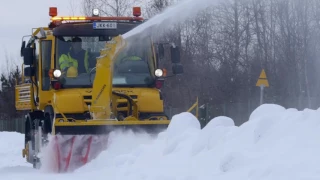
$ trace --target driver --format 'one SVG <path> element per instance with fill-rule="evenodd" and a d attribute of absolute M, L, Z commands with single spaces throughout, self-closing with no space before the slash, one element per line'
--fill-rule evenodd
<path fill-rule="evenodd" d="M 115 63 L 117 66 L 127 61 L 142 61 L 142 58 L 141 57 L 136 54 L 138 54 L 136 49 L 131 47 L 129 47 L 129 48 L 125 50 L 118 56 L 116 61 L 115 62 Z"/>
<path fill-rule="evenodd" d="M 62 54 L 59 59 L 59 65 L 62 72 L 66 72 L 70 67 L 74 67 L 78 72 L 78 74 L 84 73 L 88 73 L 89 67 L 88 69 L 89 64 L 88 59 L 88 51 L 82 49 L 82 42 L 81 38 L 77 37 L 73 38 L 71 43 L 71 47 L 68 53 L 66 54 Z"/>

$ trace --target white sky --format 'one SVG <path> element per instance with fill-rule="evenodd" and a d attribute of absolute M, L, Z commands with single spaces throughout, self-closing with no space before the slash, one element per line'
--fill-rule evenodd
<path fill-rule="evenodd" d="M 40 26 L 47 26 L 50 21 L 49 11 L 49 7 L 58 7 L 58 15 L 66 15 L 64 16 L 72 15 L 72 8 L 75 12 L 75 13 L 80 15 L 80 9 L 77 4 L 81 3 L 81 0 L 50 0 L 52 1 L 44 0 L 30 0 L 26 1 L 20 0 L 8 0 L 0 6 L 0 15 L 1 19 L 0 28 L 0 72 L 7 71 L 6 58 L 6 53 L 10 58 L 12 63 L 9 64 L 13 65 L 17 65 L 21 66 L 22 60 L 20 56 L 20 49 L 22 40 L 22 36 L 26 35 L 30 35 L 33 28 Z"/>

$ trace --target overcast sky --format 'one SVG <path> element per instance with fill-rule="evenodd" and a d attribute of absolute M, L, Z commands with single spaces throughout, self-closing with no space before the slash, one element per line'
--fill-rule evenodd
<path fill-rule="evenodd" d="M 19 65 L 23 62 L 20 56 L 20 49 L 22 40 L 22 36 L 26 35 L 30 35 L 33 28 L 41 26 L 47 26 L 50 20 L 49 11 L 49 7 L 53 6 L 58 8 L 58 15 L 72 15 L 72 8 L 71 4 L 73 4 L 73 8 L 76 12 L 74 13 L 80 13 L 79 6 L 75 5 L 82 0 L 30 0 L 26 1 L 20 0 L 8 0 L 0 6 L 0 15 L 1 19 L 0 28 L 0 71 L 6 70 L 6 53 L 13 60 L 15 64 Z"/>

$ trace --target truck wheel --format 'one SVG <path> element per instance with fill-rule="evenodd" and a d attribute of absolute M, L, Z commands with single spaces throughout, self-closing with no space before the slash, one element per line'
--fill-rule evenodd
<path fill-rule="evenodd" d="M 44 112 L 45 116 L 48 116 L 50 123 L 51 127 L 50 130 L 50 134 L 52 130 L 52 128 L 54 115 L 54 111 L 53 107 L 48 105 L 49 106 L 47 106 L 44 108 Z"/>
<path fill-rule="evenodd" d="M 48 136 L 51 132 L 52 134 L 52 128 L 54 115 L 54 111 L 52 107 L 53 106 L 46 106 L 44 109 L 44 122 L 43 120 L 42 125 L 44 140 L 44 144 L 47 144 L 49 140 L 48 141 Z"/>
<path fill-rule="evenodd" d="M 50 116 L 48 113 L 45 113 L 44 116 L 44 120 L 42 120 L 41 125 L 42 131 L 43 145 L 47 145 L 49 141 L 48 136 L 52 131 L 51 121 Z"/>

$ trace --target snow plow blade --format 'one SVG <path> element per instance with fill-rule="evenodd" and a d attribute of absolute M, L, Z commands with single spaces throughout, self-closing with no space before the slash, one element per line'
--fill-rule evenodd
<path fill-rule="evenodd" d="M 170 120 L 163 120 L 129 121 L 99 120 L 89 120 L 87 121 L 65 122 L 55 122 L 54 130 L 53 145 L 53 149 L 55 153 L 55 156 L 52 156 L 50 162 L 53 162 L 53 171 L 61 173 L 71 172 L 79 168 L 97 157 L 100 153 L 108 148 L 109 138 L 110 132 L 119 130 L 122 131 L 145 132 L 152 135 L 152 134 L 156 135 L 167 128 Z"/>

